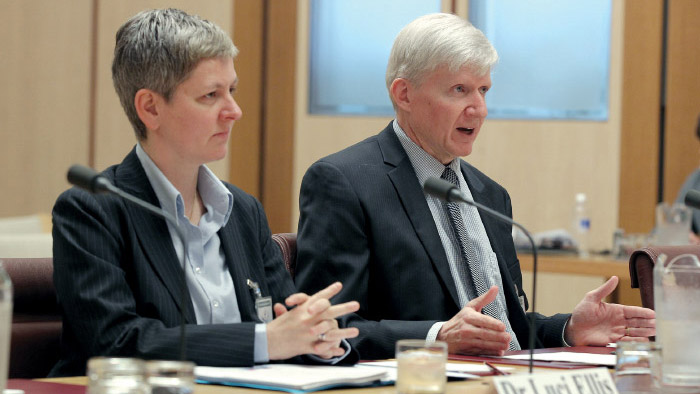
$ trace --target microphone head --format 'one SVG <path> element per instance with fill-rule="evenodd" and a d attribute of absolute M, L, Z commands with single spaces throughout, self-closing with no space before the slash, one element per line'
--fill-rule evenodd
<path fill-rule="evenodd" d="M 454 200 L 453 197 L 453 192 L 457 189 L 455 185 L 445 180 L 439 178 L 433 177 L 429 177 L 426 181 L 423 187 L 424 191 L 430 195 L 434 196 L 441 200 L 450 202 Z"/>
<path fill-rule="evenodd" d="M 74 165 L 69 168 L 67 175 L 67 179 L 69 183 L 93 193 L 107 192 L 108 190 L 109 181 L 108 181 L 93 169 L 82 165 Z"/>
<path fill-rule="evenodd" d="M 700 191 L 692 189 L 686 193 L 684 200 L 685 205 L 692 208 L 699 209 L 700 209 Z"/>

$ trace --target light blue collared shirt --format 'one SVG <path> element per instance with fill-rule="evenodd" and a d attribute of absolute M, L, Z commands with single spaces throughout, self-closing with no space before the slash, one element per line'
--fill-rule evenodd
<path fill-rule="evenodd" d="M 230 219 L 233 205 L 233 196 L 218 178 L 203 164 L 199 169 L 197 188 L 206 210 L 197 225 L 192 224 L 185 215 L 184 204 L 181 194 L 172 184 L 138 143 L 136 153 L 163 209 L 175 217 L 185 236 L 188 247 L 187 262 L 185 266 L 186 280 L 194 308 L 197 324 L 214 324 L 241 323 L 241 317 L 232 277 L 227 267 L 218 232 Z M 254 361 L 258 363 L 265 363 L 269 361 L 266 330 L 266 324 L 255 324 Z M 176 229 L 166 221 L 178 259 L 182 261 L 184 248 Z"/>

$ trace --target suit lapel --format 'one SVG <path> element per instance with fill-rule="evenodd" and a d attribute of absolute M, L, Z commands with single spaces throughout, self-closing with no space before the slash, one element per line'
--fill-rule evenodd
<path fill-rule="evenodd" d="M 387 174 L 394 187 L 408 217 L 421 243 L 458 309 L 460 305 L 455 284 L 449 266 L 445 252 L 436 227 L 435 222 L 410 160 L 404 150 L 390 123 L 378 136 L 378 142 L 383 154 L 385 163 L 393 167 Z"/>
<path fill-rule="evenodd" d="M 259 266 L 243 260 L 242 256 L 246 255 L 240 251 L 242 250 L 241 240 L 234 227 L 236 211 L 234 202 L 234 208 L 226 225 L 220 229 L 219 236 L 225 255 L 225 261 L 233 280 L 235 292 L 242 321 L 258 321 L 252 294 L 247 284 L 247 278 L 256 281 L 261 287 L 265 283 L 259 278 L 263 278 L 264 273 Z"/>
<path fill-rule="evenodd" d="M 125 202 L 126 210 L 133 224 L 133 229 L 140 247 L 155 273 L 164 284 L 176 305 L 182 310 L 181 300 L 183 283 L 181 262 L 174 249 L 165 219 L 158 218 L 153 214 L 129 202 Z M 116 171 L 114 184 L 124 191 L 156 206 L 160 206 L 158 199 L 150 184 L 134 149 L 127 156 Z M 185 318 L 187 323 L 197 323 L 191 299 L 187 290 L 188 294 L 185 309 Z"/>

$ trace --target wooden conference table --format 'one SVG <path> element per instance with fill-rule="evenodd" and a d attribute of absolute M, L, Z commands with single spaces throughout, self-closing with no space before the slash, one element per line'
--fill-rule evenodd
<path fill-rule="evenodd" d="M 87 377 L 76 377 L 58 378 L 36 379 L 36 383 L 49 383 L 53 387 L 48 387 L 46 392 L 42 389 L 25 392 L 30 393 L 74 394 L 83 393 L 83 388 L 87 383 Z M 487 376 L 474 380 L 452 381 L 447 383 L 446 394 L 466 393 L 477 394 L 496 393 L 492 383 L 493 376 Z M 195 389 L 194 394 L 249 394 L 274 393 L 273 391 L 234 387 L 198 384 Z M 319 391 L 318 393 L 341 394 L 396 394 L 396 386 L 390 385 L 381 387 L 361 388 L 351 388 Z M 639 375 L 633 378 L 634 380 L 616 383 L 620 393 L 636 392 L 651 388 L 651 381 L 649 376 Z M 524 365 L 517 365 L 495 362 L 490 363 L 498 367 L 510 367 L 509 373 L 527 373 L 528 367 Z M 562 371 L 562 369 L 549 368 L 541 366 L 535 366 L 533 373 L 537 374 L 558 371 Z M 576 351 L 585 351 L 589 349 L 594 353 L 609 352 L 610 348 L 582 348 L 570 348 Z M 481 361 L 468 361 L 450 360 L 450 362 L 483 364 Z M 64 384 L 68 385 L 64 391 L 60 387 Z M 541 349 L 536 352 L 547 352 L 547 349 Z M 15 387 L 20 387 L 15 383 Z M 547 364 L 542 362 L 539 364 Z"/>
<path fill-rule="evenodd" d="M 490 385 L 491 377 L 484 377 L 483 379 L 468 381 L 448 382 L 447 387 L 446 394 L 468 393 L 473 394 L 490 393 L 492 389 Z M 273 391 L 223 386 L 198 384 L 195 388 L 194 394 L 245 394 L 284 393 L 279 391 Z M 325 393 L 332 394 L 396 394 L 396 387 L 392 385 L 387 386 L 364 388 L 354 388 L 331 390 L 325 390 L 314 392 L 321 394 Z M 74 377 L 70 378 L 60 378 L 44 379 L 41 381 L 47 381 L 85 386 L 87 383 L 87 377 Z M 62 394 L 61 391 L 55 391 L 55 394 Z"/>
<path fill-rule="evenodd" d="M 538 256 L 538 272 L 593 276 L 608 278 L 614 275 L 620 277 L 620 283 L 609 301 L 631 305 L 640 305 L 639 289 L 631 289 L 628 265 L 628 260 L 617 260 L 609 257 L 595 256 L 583 259 L 573 255 L 542 254 Z M 492 377 L 483 377 L 483 379 L 448 382 L 446 393 L 462 393 L 467 392 L 476 394 L 494 392 L 492 386 Z M 264 393 L 264 390 L 260 390 L 212 385 L 196 385 L 195 394 L 232 393 Z M 367 393 L 386 394 L 395 394 L 396 390 L 394 385 L 389 386 L 366 388 L 357 388 L 319 391 L 319 393 L 348 394 L 363 394 Z M 38 379 L 38 382 L 50 382 L 84 386 L 88 383 L 86 377 Z M 642 376 L 633 382 L 624 383 L 625 387 L 618 386 L 621 392 L 631 392 L 630 385 L 647 387 L 650 383 L 647 377 Z M 523 271 L 532 271 L 533 260 L 531 254 L 519 254 L 520 265 Z M 513 368 L 515 373 L 528 371 L 526 366 L 508 365 Z M 534 373 L 550 372 L 556 369 L 541 367 L 536 367 Z M 77 392 L 68 390 L 65 394 L 72 394 Z M 497 366 L 504 365 L 497 362 L 493 362 Z M 57 390 L 55 394 L 62 394 Z"/>

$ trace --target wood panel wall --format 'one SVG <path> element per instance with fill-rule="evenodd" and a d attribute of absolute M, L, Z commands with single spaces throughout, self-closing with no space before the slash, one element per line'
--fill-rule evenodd
<path fill-rule="evenodd" d="M 297 0 L 236 0 L 235 5 L 235 20 L 234 41 L 241 51 L 236 63 L 240 81 L 237 97 L 245 115 L 234 128 L 230 153 L 231 180 L 237 185 L 260 199 L 266 211 L 270 227 L 273 232 L 296 232 L 296 224 L 292 223 L 291 202 L 293 198 L 292 172 L 294 137 L 294 104 L 296 83 L 295 74 L 297 54 L 296 47 L 297 24 L 296 20 Z"/>
<path fill-rule="evenodd" d="M 659 169 L 659 132 L 662 55 L 663 21 L 663 0 L 640 0 L 625 2 L 624 31 L 623 89 L 620 158 L 619 208 L 619 227 L 630 233 L 648 232 L 652 229 L 654 222 L 654 207 L 657 201 Z"/>
<path fill-rule="evenodd" d="M 50 212 L 59 193 L 67 188 L 66 171 L 72 163 L 88 164 L 90 51 L 91 23 L 93 2 L 89 0 L 43 1 L 3 0 L 0 4 L 0 88 L 0 212 L 0 216 L 14 216 Z"/>
<path fill-rule="evenodd" d="M 624 63 L 622 139 L 620 154 L 620 227 L 629 232 L 647 233 L 653 229 L 655 223 L 654 210 L 661 194 L 663 201 L 673 202 L 685 178 L 697 167 L 700 159 L 699 144 L 695 135 L 695 127 L 700 111 L 700 73 L 697 68 L 700 61 L 700 2 L 693 0 L 668 0 L 668 12 L 665 66 L 665 81 L 662 86 L 663 61 L 663 24 L 664 0 L 639 0 L 625 2 L 625 42 Z M 661 123 L 662 106 L 665 112 L 664 131 L 661 137 Z M 663 149 L 663 166 L 659 166 L 661 149 Z"/>
<path fill-rule="evenodd" d="M 257 0 L 236 0 L 234 4 L 234 27 L 233 40 L 240 52 L 235 62 L 235 67 L 240 80 L 235 97 L 243 112 L 242 118 L 236 122 L 230 137 L 231 141 L 229 153 L 229 172 L 231 181 L 245 191 L 255 196 L 259 199 L 261 194 L 261 175 L 263 112 L 264 47 L 265 43 L 265 2 Z"/>
<path fill-rule="evenodd" d="M 318 157 L 342 148 L 381 129 L 389 119 L 324 118 L 298 119 L 305 116 L 306 52 L 307 23 L 308 1 L 242 0 L 127 0 L 116 2 L 101 0 L 3 0 L 0 4 L 1 23 L 0 86 L 0 131 L 2 138 L 0 149 L 0 217 L 49 212 L 58 194 L 68 186 L 64 174 L 71 163 L 93 164 L 98 170 L 121 160 L 136 140 L 113 90 L 109 69 L 112 55 L 114 34 L 121 23 L 140 9 L 173 6 L 202 15 L 234 33 L 234 41 L 242 51 L 235 63 L 240 77 L 238 98 L 245 116 L 233 129 L 231 150 L 228 159 L 212 165 L 216 173 L 262 199 L 274 231 L 295 231 L 298 185 L 305 168 Z M 663 0 L 630 0 L 613 3 L 624 8 L 624 21 L 619 156 L 619 178 L 593 185 L 599 189 L 619 187 L 619 226 L 630 232 L 645 232 L 651 230 L 659 176 L 658 147 Z M 700 155 L 693 131 L 700 107 L 700 73 L 696 72 L 700 59 L 699 2 L 692 0 L 669 0 L 666 136 L 663 186 L 666 201 L 673 199 L 684 177 L 697 166 Z M 564 196 L 563 188 L 538 180 L 533 184 L 514 184 L 514 190 L 536 188 Z M 508 135 L 505 139 L 517 143 L 519 136 L 507 123 L 484 131 Z M 477 149 L 489 147 L 485 155 L 505 153 L 489 142 L 486 134 Z M 567 144 L 548 131 L 533 141 Z M 560 206 L 570 206 L 566 196 Z M 464 9 L 464 2 L 457 2 L 457 9 Z M 333 126 L 334 133 L 326 132 L 328 125 Z M 516 215 L 528 208 L 519 207 Z"/>
<path fill-rule="evenodd" d="M 266 211 L 271 230 L 275 232 L 296 232 L 296 222 L 292 222 L 292 166 L 294 150 L 294 140 L 295 110 L 294 103 L 296 84 L 297 29 L 297 0 L 269 0 L 266 19 L 266 73 L 264 83 L 264 106 L 262 192 L 261 200 Z"/>
<path fill-rule="evenodd" d="M 212 20 L 230 33 L 233 20 L 233 0 L 126 0 L 116 1 L 94 0 L 2 0 L 0 6 L 3 21 L 0 25 L 0 131 L 2 136 L 0 150 L 0 216 L 14 216 L 50 212 L 58 194 L 69 187 L 64 175 L 71 164 L 93 165 L 98 170 L 121 161 L 135 143 L 135 137 L 119 103 L 111 81 L 111 62 L 116 30 L 129 17 L 141 10 L 151 8 L 178 7 Z M 225 180 L 228 176 L 228 161 L 211 164 L 212 169 Z"/>
<path fill-rule="evenodd" d="M 666 94 L 667 109 L 665 126 L 664 161 L 664 190 L 663 201 L 673 202 L 686 176 L 698 167 L 700 162 L 700 144 L 695 132 L 700 112 L 700 1 L 692 0 L 672 0 L 669 4 Z"/>

